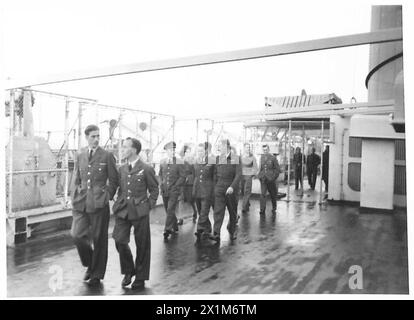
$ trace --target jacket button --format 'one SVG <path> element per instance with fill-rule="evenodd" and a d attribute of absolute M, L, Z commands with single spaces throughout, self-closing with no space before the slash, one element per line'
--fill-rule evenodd
<path fill-rule="evenodd" d="M 88 179 L 87 182 L 90 183 L 90 179 Z"/>
<path fill-rule="evenodd" d="M 86 174 L 90 175 L 92 173 L 89 172 Z"/>
<path fill-rule="evenodd" d="M 128 175 L 128 178 L 132 177 L 130 176 L 132 175 Z"/>
<path fill-rule="evenodd" d="M 126 183 L 129 185 L 130 185 L 130 182 Z"/>
<path fill-rule="evenodd" d="M 128 200 L 131 198 L 128 196 L 127 199 Z"/>

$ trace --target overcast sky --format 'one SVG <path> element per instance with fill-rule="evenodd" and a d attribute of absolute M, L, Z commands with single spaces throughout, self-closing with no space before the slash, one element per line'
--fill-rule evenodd
<path fill-rule="evenodd" d="M 370 4 L 350 1 L 307 2 L 283 1 L 152 1 L 141 2 L 137 1 L 9 1 L 6 6 L 4 44 L 9 49 L 4 52 L 6 75 L 13 78 L 137 62 L 256 47 L 370 31 Z M 213 112 L 247 110 L 253 110 L 263 107 L 264 96 L 298 95 L 303 87 L 309 93 L 337 93 L 346 103 L 354 95 L 359 102 L 366 99 L 364 79 L 368 71 L 368 46 L 357 47 L 215 65 L 75 82 L 62 85 L 42 86 L 42 89 L 75 94 L 98 99 L 103 102 L 131 105 L 184 115 L 208 109 Z"/>
<path fill-rule="evenodd" d="M 249 48 L 365 32 L 370 30 L 371 1 L 160 1 L 72 1 L 7 1 L 5 6 L 3 39 L 4 45 L 4 66 L 6 77 L 16 78 L 132 63 Z M 195 116 L 199 114 L 263 110 L 265 96 L 299 95 L 303 88 L 309 94 L 336 93 L 346 104 L 354 96 L 358 102 L 367 101 L 367 91 L 363 83 L 368 71 L 369 46 L 359 46 L 347 48 L 188 68 L 120 76 L 36 87 L 39 89 L 93 98 L 103 103 L 137 107 L 143 109 L 184 116 Z M 62 110 L 56 111 L 43 99 L 42 113 L 62 119 Z M 62 129 L 62 123 L 55 121 L 54 125 Z"/>

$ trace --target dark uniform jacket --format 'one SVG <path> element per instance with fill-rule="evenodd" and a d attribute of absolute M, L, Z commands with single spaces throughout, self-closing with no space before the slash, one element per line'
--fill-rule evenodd
<path fill-rule="evenodd" d="M 294 153 L 293 160 L 293 168 L 298 169 L 302 168 L 302 160 L 305 164 L 306 163 L 306 159 L 302 153 Z"/>
<path fill-rule="evenodd" d="M 186 177 L 185 175 L 184 164 L 182 160 L 175 157 L 174 156 L 173 160 L 163 159 L 160 164 L 160 169 L 159 174 L 161 186 L 161 192 L 164 197 L 168 197 L 172 194 L 180 194 L 180 187 L 184 184 Z"/>
<path fill-rule="evenodd" d="M 184 173 L 186 178 L 185 179 L 185 185 L 190 186 L 192 186 L 194 181 L 194 165 L 188 161 L 184 161 Z"/>
<path fill-rule="evenodd" d="M 76 163 L 74 171 L 75 179 L 74 183 L 75 188 L 72 194 L 72 206 L 74 210 L 85 212 L 94 212 L 98 209 L 104 208 L 113 197 L 118 186 L 118 172 L 117 170 L 114 156 L 100 147 L 98 147 L 95 151 L 90 161 L 89 160 L 88 148 L 84 148 L 81 152 L 76 155 Z"/>
<path fill-rule="evenodd" d="M 201 163 L 196 162 L 194 165 L 194 174 L 193 193 L 193 197 L 198 198 L 210 198 L 213 196 L 214 186 L 214 181 L 215 159 L 213 156 L 207 157 L 207 162 L 206 159 Z"/>
<path fill-rule="evenodd" d="M 154 169 L 139 159 L 130 172 L 127 164 L 122 165 L 119 170 L 119 175 L 120 187 L 118 190 L 118 196 L 112 208 L 114 214 L 121 218 L 128 218 L 128 220 L 134 220 L 149 215 L 150 209 L 154 208 L 159 194 L 158 182 L 155 175 Z"/>
<path fill-rule="evenodd" d="M 225 190 L 229 187 L 233 187 L 233 190 L 237 190 L 239 185 L 240 180 L 242 175 L 242 168 L 241 161 L 240 157 L 236 155 L 231 154 L 226 157 L 221 155 L 216 157 L 216 161 L 214 177 L 215 182 L 216 186 L 216 190 Z"/>
<path fill-rule="evenodd" d="M 328 178 L 329 170 L 329 151 L 327 150 L 326 149 L 323 153 L 323 162 L 322 175 L 324 179 L 326 179 Z"/>
<path fill-rule="evenodd" d="M 312 169 L 316 169 L 319 164 L 321 163 L 321 159 L 320 156 L 315 153 L 313 154 L 309 154 L 307 158 L 307 168 Z"/>
<path fill-rule="evenodd" d="M 259 179 L 261 180 L 265 179 L 269 181 L 272 181 L 277 179 L 280 173 L 280 169 L 279 164 L 277 159 L 274 155 L 270 154 L 262 154 L 260 160 L 260 170 L 258 176 Z"/>

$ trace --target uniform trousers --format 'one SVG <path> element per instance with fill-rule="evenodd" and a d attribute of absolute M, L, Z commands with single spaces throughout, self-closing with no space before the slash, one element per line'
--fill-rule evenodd
<path fill-rule="evenodd" d="M 73 210 L 73 220 L 71 230 L 71 235 L 73 238 L 79 254 L 82 265 L 88 268 L 91 279 L 103 279 L 105 274 L 108 255 L 108 230 L 110 214 L 108 204 L 104 208 L 98 209 L 92 213 L 84 212 Z"/>
<path fill-rule="evenodd" d="M 135 275 L 135 280 L 149 280 L 151 249 L 150 222 L 149 215 L 132 220 L 115 217 L 115 225 L 113 235 L 120 260 L 121 274 Z M 136 248 L 136 252 L 135 265 L 134 263 L 132 254 L 129 245 L 131 229 L 134 226 L 134 236 Z"/>
<path fill-rule="evenodd" d="M 211 197 L 205 197 L 201 198 L 197 198 L 195 199 L 198 212 L 199 212 L 199 217 L 197 223 L 197 232 L 203 233 L 211 233 L 212 228 L 211 223 L 209 217 L 210 207 L 214 207 L 213 202 L 213 198 Z"/>
<path fill-rule="evenodd" d="M 166 212 L 166 218 L 164 231 L 170 232 L 171 233 L 177 231 L 178 227 L 177 222 L 176 209 L 178 204 L 179 192 L 175 193 L 171 192 L 167 195 L 162 195 L 164 207 Z"/>
<path fill-rule="evenodd" d="M 252 190 L 252 182 L 253 176 L 249 175 L 243 175 L 241 179 L 241 190 L 243 197 L 242 205 L 242 209 L 243 211 L 247 211 L 249 209 L 250 203 L 249 201 L 251 196 Z"/>
<path fill-rule="evenodd" d="M 233 190 L 233 194 L 226 194 L 227 188 L 220 187 L 215 190 L 214 213 L 214 223 L 213 230 L 215 234 L 220 236 L 220 233 L 224 218 L 226 207 L 229 213 L 229 221 L 227 227 L 228 230 L 231 234 L 235 232 L 237 225 L 237 204 L 238 200 L 237 193 L 238 190 Z"/>
<path fill-rule="evenodd" d="M 276 211 L 277 205 L 277 185 L 275 180 L 267 180 L 266 178 L 262 178 L 260 182 L 261 182 L 261 186 L 260 207 L 260 212 L 264 212 L 266 208 L 266 198 L 267 192 L 269 192 L 271 199 L 272 205 L 272 209 Z"/>

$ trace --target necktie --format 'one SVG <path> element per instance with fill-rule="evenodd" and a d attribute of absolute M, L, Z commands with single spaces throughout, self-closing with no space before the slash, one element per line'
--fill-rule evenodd
<path fill-rule="evenodd" d="M 128 167 L 129 169 L 130 172 L 132 169 L 132 165 L 130 163 Z"/>
<path fill-rule="evenodd" d="M 92 148 L 89 153 L 89 162 L 92 158 L 93 152 Z"/>

